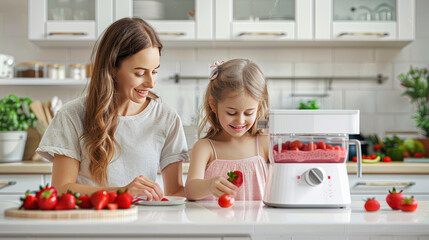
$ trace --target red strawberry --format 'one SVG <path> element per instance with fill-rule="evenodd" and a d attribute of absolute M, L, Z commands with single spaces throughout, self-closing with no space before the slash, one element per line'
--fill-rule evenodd
<path fill-rule="evenodd" d="M 109 203 L 108 202 L 107 207 L 109 210 L 114 210 L 118 209 L 118 204 L 116 203 Z"/>
<path fill-rule="evenodd" d="M 320 140 L 317 144 L 317 149 L 319 149 L 326 150 L 326 146 L 325 142 L 321 141 Z"/>
<path fill-rule="evenodd" d="M 99 191 L 94 192 L 91 197 L 91 202 L 95 209 L 97 210 L 104 209 L 107 205 L 109 201 L 109 196 L 107 192 L 103 190 L 99 190 Z"/>
<path fill-rule="evenodd" d="M 162 198 L 161 201 L 170 201 L 166 198 Z"/>
<path fill-rule="evenodd" d="M 326 149 L 331 150 L 333 150 L 333 146 L 331 145 L 326 145 Z"/>
<path fill-rule="evenodd" d="M 55 210 L 71 210 L 75 208 L 77 203 L 76 196 L 72 194 L 72 193 L 69 189 L 66 194 L 65 192 L 59 199 L 59 201 L 55 208 Z"/>
<path fill-rule="evenodd" d="M 41 195 L 40 193 L 40 198 L 38 198 L 38 202 L 37 203 L 40 209 L 45 210 L 53 210 L 56 205 L 58 200 L 56 194 L 54 194 L 54 189 L 49 189 L 51 190 L 42 190 Z"/>
<path fill-rule="evenodd" d="M 409 197 L 411 198 L 404 198 L 401 204 L 401 209 L 402 211 L 411 212 L 415 211 L 417 209 L 418 205 L 417 201 L 415 200 L 413 196 Z"/>
<path fill-rule="evenodd" d="M 91 197 L 92 196 L 87 195 L 83 195 L 78 198 L 78 202 L 77 203 L 80 208 L 92 208 Z"/>
<path fill-rule="evenodd" d="M 229 176 L 228 181 L 229 181 L 234 184 L 237 188 L 241 186 L 243 182 L 243 176 L 241 171 L 231 171 L 226 174 Z"/>
<path fill-rule="evenodd" d="M 57 192 L 56 188 L 52 186 L 49 187 L 49 184 L 46 184 L 46 185 L 44 188 L 41 184 L 39 187 L 40 190 L 37 192 L 36 193 L 36 198 L 38 198 L 39 199 L 41 194 L 43 191 L 44 190 L 51 190 L 51 189 L 53 190 L 52 195 L 53 193 L 56 197 L 58 195 Z"/>
<path fill-rule="evenodd" d="M 109 191 L 111 192 L 108 192 L 109 198 L 109 203 L 115 203 L 116 199 L 118 195 L 118 193 L 113 191 Z"/>
<path fill-rule="evenodd" d="M 30 194 L 30 191 L 27 191 L 25 194 L 25 198 L 21 198 L 22 204 L 19 208 L 20 209 L 24 208 L 25 209 L 36 209 L 38 208 L 37 203 L 37 198 L 33 195 Z"/>
<path fill-rule="evenodd" d="M 118 192 L 118 195 L 116 199 L 116 203 L 118 203 L 119 208 L 126 209 L 130 208 L 132 203 L 133 197 L 132 195 L 125 190 L 125 192 L 122 192 L 120 189 Z"/>
<path fill-rule="evenodd" d="M 386 197 L 386 201 L 389 206 L 393 209 L 396 210 L 400 209 L 402 201 L 403 201 L 404 197 L 403 193 L 402 195 L 402 190 L 398 192 L 397 192 L 395 188 L 393 187 L 392 191 L 389 190 L 389 194 Z"/>

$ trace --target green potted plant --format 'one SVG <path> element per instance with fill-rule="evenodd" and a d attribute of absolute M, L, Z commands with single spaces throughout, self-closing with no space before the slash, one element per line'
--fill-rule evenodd
<path fill-rule="evenodd" d="M 407 73 L 400 74 L 399 78 L 402 86 L 406 88 L 405 92 L 402 94 L 411 97 L 411 103 L 416 105 L 417 109 L 416 113 L 414 115 L 414 120 L 417 124 L 417 127 L 421 129 L 425 139 L 419 139 L 425 147 L 426 157 L 429 157 L 429 109 L 428 105 L 429 97 L 429 74 L 427 68 L 413 68 L 412 65 Z"/>
<path fill-rule="evenodd" d="M 24 153 L 27 136 L 27 130 L 29 126 L 33 126 L 36 119 L 35 115 L 30 109 L 29 105 L 32 101 L 30 97 L 21 98 L 14 95 L 10 95 L 1 99 L 0 100 L 0 162 L 12 162 L 21 161 Z"/>

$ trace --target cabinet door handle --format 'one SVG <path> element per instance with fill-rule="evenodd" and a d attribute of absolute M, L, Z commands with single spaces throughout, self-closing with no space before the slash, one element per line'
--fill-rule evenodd
<path fill-rule="evenodd" d="M 165 36 L 184 36 L 187 34 L 184 32 L 158 32 L 158 35 Z"/>
<path fill-rule="evenodd" d="M 89 34 L 85 32 L 51 32 L 47 35 L 51 36 L 58 35 L 77 36 L 85 36 Z"/>
<path fill-rule="evenodd" d="M 244 36 L 287 36 L 287 33 L 285 32 L 242 32 L 238 34 L 239 37 Z"/>
<path fill-rule="evenodd" d="M 383 187 L 393 187 L 397 186 L 404 187 L 404 189 L 408 188 L 416 184 L 414 183 L 416 182 L 403 182 L 385 181 L 378 181 L 376 182 L 358 182 L 351 188 L 356 188 L 360 186 L 364 186 Z"/>
<path fill-rule="evenodd" d="M 349 36 L 369 36 L 384 37 L 389 36 L 389 34 L 388 32 L 380 33 L 364 32 L 343 32 L 339 34 L 338 33 L 338 37 Z"/>
<path fill-rule="evenodd" d="M 2 189 L 8 186 L 15 185 L 16 183 L 16 181 L 10 181 L 6 182 L 0 182 L 0 189 Z"/>

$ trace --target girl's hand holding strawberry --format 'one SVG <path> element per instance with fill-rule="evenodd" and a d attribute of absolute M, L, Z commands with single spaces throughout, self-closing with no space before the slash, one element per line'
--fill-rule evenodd
<path fill-rule="evenodd" d="M 217 198 L 218 198 L 225 194 L 230 194 L 228 195 L 234 196 L 237 188 L 236 186 L 223 177 L 218 176 L 210 179 L 209 184 L 209 191 Z"/>
<path fill-rule="evenodd" d="M 160 201 L 163 197 L 163 193 L 160 187 L 157 183 L 142 175 L 139 175 L 141 176 L 135 178 L 131 183 L 124 187 L 124 189 L 128 189 L 128 193 L 129 193 L 134 196 L 138 197 L 139 196 L 147 196 L 147 201 Z"/>

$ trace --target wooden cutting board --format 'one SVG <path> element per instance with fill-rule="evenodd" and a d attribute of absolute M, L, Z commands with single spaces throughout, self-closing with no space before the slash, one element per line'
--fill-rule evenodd
<path fill-rule="evenodd" d="M 135 206 L 130 207 L 132 208 L 126 209 L 109 210 L 107 209 L 100 210 L 88 209 L 60 210 L 20 210 L 17 208 L 12 208 L 5 210 L 5 216 L 10 217 L 27 218 L 50 219 L 76 219 L 99 218 L 108 218 L 125 217 L 136 216 L 138 212 L 138 208 Z"/>

